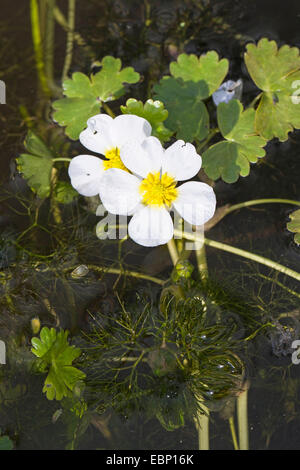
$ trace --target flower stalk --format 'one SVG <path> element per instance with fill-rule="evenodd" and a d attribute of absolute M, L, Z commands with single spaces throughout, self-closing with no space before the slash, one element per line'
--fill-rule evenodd
<path fill-rule="evenodd" d="M 242 257 L 259 263 L 265 265 L 299 281 L 300 281 L 300 273 L 297 272 L 280 264 L 265 257 L 249 252 L 245 250 L 241 249 L 219 242 L 210 239 L 204 238 L 204 244 L 220 250 L 228 252 Z M 183 232 L 182 236 L 188 240 L 195 241 L 200 241 L 199 237 L 187 232 Z M 174 230 L 175 235 L 180 235 L 180 231 Z"/>
<path fill-rule="evenodd" d="M 239 446 L 240 450 L 249 450 L 248 422 L 247 402 L 248 400 L 248 390 L 247 388 L 238 396 L 237 403 L 237 409 L 239 436 Z"/>

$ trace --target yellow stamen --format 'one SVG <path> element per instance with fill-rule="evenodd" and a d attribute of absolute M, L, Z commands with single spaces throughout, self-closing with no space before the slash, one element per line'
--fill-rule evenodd
<path fill-rule="evenodd" d="M 104 166 L 104 170 L 107 170 L 111 168 L 116 168 L 121 169 L 128 172 L 129 171 L 123 163 L 120 157 L 120 152 L 119 148 L 116 147 L 106 151 L 105 156 L 107 160 L 103 161 Z"/>
<path fill-rule="evenodd" d="M 176 187 L 176 181 L 170 176 L 166 173 L 160 176 L 160 171 L 156 173 L 149 173 L 145 179 L 142 182 L 139 188 L 140 191 L 143 196 L 142 202 L 146 205 L 160 206 L 165 205 L 170 207 L 173 201 L 177 198 L 178 194 Z"/>

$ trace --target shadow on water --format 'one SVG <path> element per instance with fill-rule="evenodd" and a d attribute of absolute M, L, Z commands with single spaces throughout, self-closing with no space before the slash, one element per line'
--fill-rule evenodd
<path fill-rule="evenodd" d="M 47 201 L 40 206 L 15 167 L 15 159 L 22 151 L 28 125 L 42 121 L 45 135 L 55 131 L 50 115 L 50 107 L 37 92 L 36 74 L 28 10 L 23 1 L 16 1 L 13 10 L 9 1 L 2 0 L 0 27 L 0 77 L 7 84 L 7 103 L 0 108 L 1 175 L 0 202 L 0 337 L 8 343 L 8 364 L 0 368 L 0 426 L 2 434 L 8 434 L 19 449 L 93 448 L 108 449 L 186 449 L 197 448 L 197 437 L 192 419 L 187 419 L 184 426 L 179 426 L 181 415 L 176 411 L 168 423 L 158 418 L 157 408 L 176 409 L 168 388 L 157 389 L 145 379 L 149 365 L 141 363 L 138 373 L 145 378 L 138 385 L 145 396 L 150 389 L 150 399 L 136 405 L 128 396 L 123 407 L 109 407 L 108 402 L 122 397 L 122 380 L 118 390 L 103 387 L 102 362 L 112 360 L 113 354 L 122 354 L 122 347 L 107 340 L 107 354 L 101 350 L 98 356 L 88 356 L 92 363 L 81 362 L 86 369 L 95 368 L 90 390 L 90 409 L 83 421 L 69 411 L 69 405 L 47 400 L 41 392 L 44 378 L 33 371 L 30 344 L 32 320 L 37 317 L 43 326 L 68 328 L 72 332 L 74 342 L 88 351 L 92 343 L 86 339 L 97 327 L 125 342 L 117 325 L 123 301 L 135 322 L 135 315 L 141 315 L 143 301 L 150 307 L 148 331 L 143 332 L 143 347 L 149 347 L 149 337 L 161 329 L 154 305 L 159 297 L 159 289 L 151 284 L 124 277 L 100 274 L 91 267 L 100 263 L 110 267 L 141 267 L 149 273 L 165 280 L 172 269 L 165 248 L 147 250 L 127 240 L 122 246 L 121 261 L 114 241 L 102 243 L 95 236 L 94 228 L 98 220 L 85 201 L 77 200 L 63 208 L 63 223 L 58 228 L 49 217 L 50 208 Z M 124 65 L 132 65 L 144 78 L 136 98 L 143 99 L 151 89 L 152 84 L 168 70 L 169 62 L 183 52 L 200 54 L 212 48 L 230 60 L 230 74 L 233 79 L 241 77 L 244 83 L 244 101 L 250 103 L 256 91 L 245 69 L 240 72 L 245 43 L 265 36 L 300 47 L 300 15 L 295 2 L 285 9 L 286 19 L 282 21 L 281 3 L 219 0 L 215 2 L 193 0 L 161 1 L 92 1 L 78 1 L 76 29 L 86 42 L 86 47 L 76 46 L 71 71 L 89 72 L 91 62 L 108 54 L 121 58 Z M 279 277 L 269 270 L 208 248 L 209 267 L 213 285 L 199 288 L 211 303 L 213 315 L 223 318 L 224 326 L 234 330 L 233 341 L 246 365 L 246 374 L 251 384 L 249 394 L 249 428 L 251 449 L 298 449 L 300 402 L 299 390 L 300 368 L 292 365 L 290 344 L 300 336 L 300 299 L 291 292 L 298 289 L 296 282 Z M 281 205 L 243 209 L 230 215 L 211 230 L 212 238 L 267 256 L 299 271 L 300 252 L 286 226 L 291 210 Z M 218 181 L 215 188 L 219 205 L 247 200 L 273 197 L 299 200 L 299 168 L 300 134 L 298 130 L 285 143 L 273 142 L 268 144 L 267 157 L 253 167 L 250 176 L 231 185 Z M 222 396 L 211 415 L 211 449 L 232 449 L 228 420 L 234 406 L 229 396 Z M 62 70 L 66 35 L 58 28 L 55 46 L 55 69 Z M 238 341 L 270 322 L 273 328 L 264 328 L 244 347 Z M 185 377 L 181 390 L 173 393 L 184 402 L 188 388 Z M 73 142 L 69 152 L 74 156 L 81 151 L 81 145 Z M 73 272 L 79 266 L 89 266 L 83 276 Z M 103 401 L 95 399 L 98 387 L 103 391 Z M 60 77 L 55 75 L 56 86 L 61 86 Z M 120 103 L 111 105 L 116 112 Z M 68 2 L 62 2 L 64 12 Z M 211 328 L 211 322 L 202 327 Z"/>

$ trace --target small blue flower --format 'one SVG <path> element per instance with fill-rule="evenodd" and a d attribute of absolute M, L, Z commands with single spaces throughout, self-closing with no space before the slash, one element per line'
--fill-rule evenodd
<path fill-rule="evenodd" d="M 241 99 L 242 94 L 243 84 L 241 79 L 237 80 L 238 81 L 229 80 L 223 83 L 216 92 L 213 93 L 212 97 L 215 105 L 217 106 L 222 102 L 228 103 L 231 99 Z"/>

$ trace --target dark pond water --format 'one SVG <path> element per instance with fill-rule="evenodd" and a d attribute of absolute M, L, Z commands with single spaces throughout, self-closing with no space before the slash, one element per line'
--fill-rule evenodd
<path fill-rule="evenodd" d="M 113 242 L 102 243 L 95 237 L 94 227 L 98 220 L 82 199 L 63 208 L 63 225 L 55 227 L 49 217 L 49 202 L 45 202 L 39 207 L 25 182 L 16 170 L 15 159 L 22 151 L 28 123 L 42 122 L 46 133 L 54 128 L 50 107 L 40 93 L 37 81 L 27 2 L 0 0 L 0 77 L 7 85 L 7 105 L 0 105 L 0 231 L 0 277 L 0 338 L 10 344 L 7 365 L 0 365 L 0 434 L 9 436 L 17 449 L 59 449 L 76 447 L 82 449 L 198 449 L 198 437 L 193 421 L 187 418 L 184 425 L 171 431 L 164 428 L 155 416 L 155 409 L 162 405 L 171 408 L 168 387 L 154 398 L 148 408 L 135 410 L 127 396 L 119 409 L 107 406 L 101 412 L 96 381 L 90 392 L 90 409 L 84 422 L 69 415 L 58 401 L 48 401 L 42 391 L 44 376 L 28 372 L 32 318 L 38 317 L 43 326 L 59 326 L 71 330 L 74 343 L 84 347 L 82 332 L 89 333 L 99 312 L 103 313 L 102 327 L 121 310 L 116 290 L 117 276 L 100 277 L 93 271 L 81 279 L 73 279 L 69 273 L 80 264 L 115 266 L 118 262 L 118 250 Z M 89 73 L 93 62 L 108 54 L 121 58 L 124 65 L 132 65 L 144 78 L 135 98 L 144 100 L 153 83 L 168 71 L 168 64 L 181 52 L 200 54 L 212 49 L 230 60 L 230 77 L 244 80 L 243 101 L 248 105 L 256 93 L 241 59 L 246 44 L 263 36 L 300 47 L 300 2 L 249 1 L 169 0 L 163 1 L 77 0 L 76 30 L 85 39 L 87 47 L 75 46 L 71 70 Z M 214 294 L 222 297 L 220 314 L 232 319 L 237 327 L 237 339 L 271 321 L 278 327 L 274 329 L 264 329 L 240 351 L 249 385 L 248 406 L 250 449 L 300 449 L 300 366 L 292 365 L 290 343 L 300 337 L 299 325 L 300 314 L 299 287 L 297 282 L 237 257 L 208 248 L 207 253 L 210 276 L 215 284 Z M 300 271 L 300 250 L 285 226 L 294 207 L 270 204 L 241 210 L 230 214 L 209 232 L 209 237 L 265 256 Z M 259 198 L 280 198 L 300 200 L 300 134 L 298 130 L 284 144 L 273 140 L 267 147 L 267 156 L 251 170 L 250 176 L 230 185 L 217 181 L 215 188 L 219 206 Z M 123 265 L 141 270 L 167 280 L 172 268 L 166 248 L 149 250 L 127 241 L 122 248 Z M 155 305 L 161 289 L 153 284 L 125 278 L 118 281 L 118 294 L 130 309 L 138 309 L 145 302 Z M 231 404 L 227 399 L 211 405 L 210 449 L 233 449 L 227 418 Z M 59 88 L 65 49 L 65 32 L 57 25 L 55 33 L 55 81 Z M 28 232 L 23 232 L 32 224 L 37 208 L 39 225 Z M 82 146 L 72 142 L 71 155 L 77 155 Z M 66 15 L 68 1 L 59 4 Z M 119 101 L 111 107 L 118 113 Z M 290 323 L 281 322 L 287 316 Z"/>

